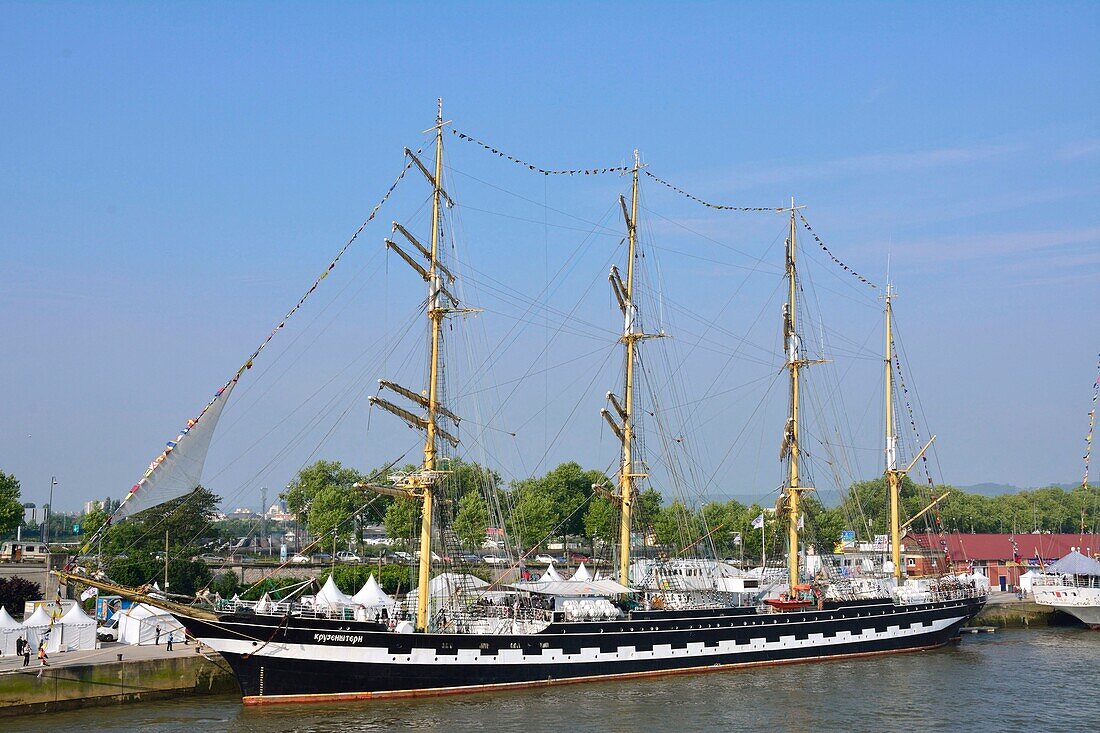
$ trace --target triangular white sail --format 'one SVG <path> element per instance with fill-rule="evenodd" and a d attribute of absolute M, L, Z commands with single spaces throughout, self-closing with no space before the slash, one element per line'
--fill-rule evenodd
<path fill-rule="evenodd" d="M 168 443 L 165 450 L 150 464 L 143 478 L 134 485 L 114 515 L 114 519 L 119 520 L 136 513 L 186 495 L 200 486 L 203 468 L 213 435 L 221 414 L 238 379 L 236 377 L 220 390 L 195 420 L 191 420 L 175 440 Z"/>

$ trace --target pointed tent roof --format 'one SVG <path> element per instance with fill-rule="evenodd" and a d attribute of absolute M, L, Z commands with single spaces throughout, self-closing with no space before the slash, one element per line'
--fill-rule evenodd
<path fill-rule="evenodd" d="M 582 562 L 573 575 L 570 580 L 586 582 L 593 580 L 591 573 L 586 568 L 584 563 Z"/>
<path fill-rule="evenodd" d="M 85 625 L 96 624 L 95 620 L 85 614 L 79 603 L 74 605 L 59 619 L 59 623 L 73 625 Z"/>
<path fill-rule="evenodd" d="M 22 624 L 15 620 L 6 610 L 7 609 L 0 605 L 0 628 L 22 628 Z"/>
<path fill-rule="evenodd" d="M 46 609 L 44 605 L 39 605 L 31 616 L 24 621 L 23 627 L 38 627 L 50 625 L 53 619 Z"/>
<path fill-rule="evenodd" d="M 545 572 L 540 579 L 540 582 L 551 581 L 562 581 L 565 579 L 558 573 L 552 561 Z"/>
<path fill-rule="evenodd" d="M 373 572 L 364 585 L 353 597 L 354 602 L 366 606 L 387 606 L 393 604 L 393 599 L 384 592 L 376 580 Z"/>
<path fill-rule="evenodd" d="M 429 596 L 433 598 L 447 598 L 457 593 L 488 587 L 489 583 L 473 575 L 444 572 L 429 581 Z M 411 603 L 418 598 L 419 588 L 413 588 L 406 596 L 406 600 Z"/>
<path fill-rule="evenodd" d="M 332 575 L 329 575 L 323 587 L 316 595 L 316 602 L 322 605 L 352 605 L 355 603 L 352 597 L 339 590 L 334 581 Z"/>
<path fill-rule="evenodd" d="M 1048 572 L 1077 575 L 1093 575 L 1100 576 L 1100 561 L 1086 556 L 1077 551 L 1073 550 L 1065 556 L 1048 566 Z"/>

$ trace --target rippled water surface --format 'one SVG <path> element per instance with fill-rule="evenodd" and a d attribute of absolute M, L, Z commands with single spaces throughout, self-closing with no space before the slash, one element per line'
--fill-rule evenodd
<path fill-rule="evenodd" d="M 50 732 L 79 730 L 178 733 L 311 731 L 349 733 L 409 729 L 441 731 L 552 731 L 564 733 L 616 733 L 748 730 L 811 731 L 1051 731 L 1100 732 L 1100 632 L 1072 629 L 1047 629 L 966 636 L 958 646 L 916 654 L 621 682 L 589 683 L 530 690 L 407 701 L 381 701 L 334 705 L 244 708 L 235 697 L 199 697 L 0 719 L 7 731 Z"/>

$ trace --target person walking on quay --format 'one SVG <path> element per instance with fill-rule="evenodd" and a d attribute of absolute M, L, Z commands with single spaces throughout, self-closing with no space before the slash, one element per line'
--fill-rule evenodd
<path fill-rule="evenodd" d="M 48 661 L 48 656 L 46 652 L 46 646 L 45 641 L 39 642 L 38 653 L 38 658 L 40 662 L 42 667 L 49 666 Z"/>
<path fill-rule="evenodd" d="M 155 645 L 159 646 L 161 635 L 161 628 L 158 623 L 155 627 Z"/>
<path fill-rule="evenodd" d="M 166 646 L 166 651 L 171 652 L 173 649 L 173 644 L 174 634 L 172 631 L 168 631 Z"/>
<path fill-rule="evenodd" d="M 30 659 L 31 653 L 31 646 L 28 640 L 25 637 L 21 639 L 23 643 L 22 645 L 23 667 L 28 667 Z"/>
<path fill-rule="evenodd" d="M 20 636 L 16 641 L 16 656 L 23 656 L 23 646 L 25 642 L 24 638 Z"/>

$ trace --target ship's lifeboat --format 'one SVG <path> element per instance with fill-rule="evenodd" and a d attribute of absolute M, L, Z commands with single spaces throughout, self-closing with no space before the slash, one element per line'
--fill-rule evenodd
<path fill-rule="evenodd" d="M 811 590 L 811 585 L 798 585 L 794 587 L 795 595 L 784 593 L 775 599 L 767 599 L 763 602 L 774 609 L 781 611 L 795 611 L 802 610 L 814 605 L 814 600 L 804 597 L 803 593 Z"/>

